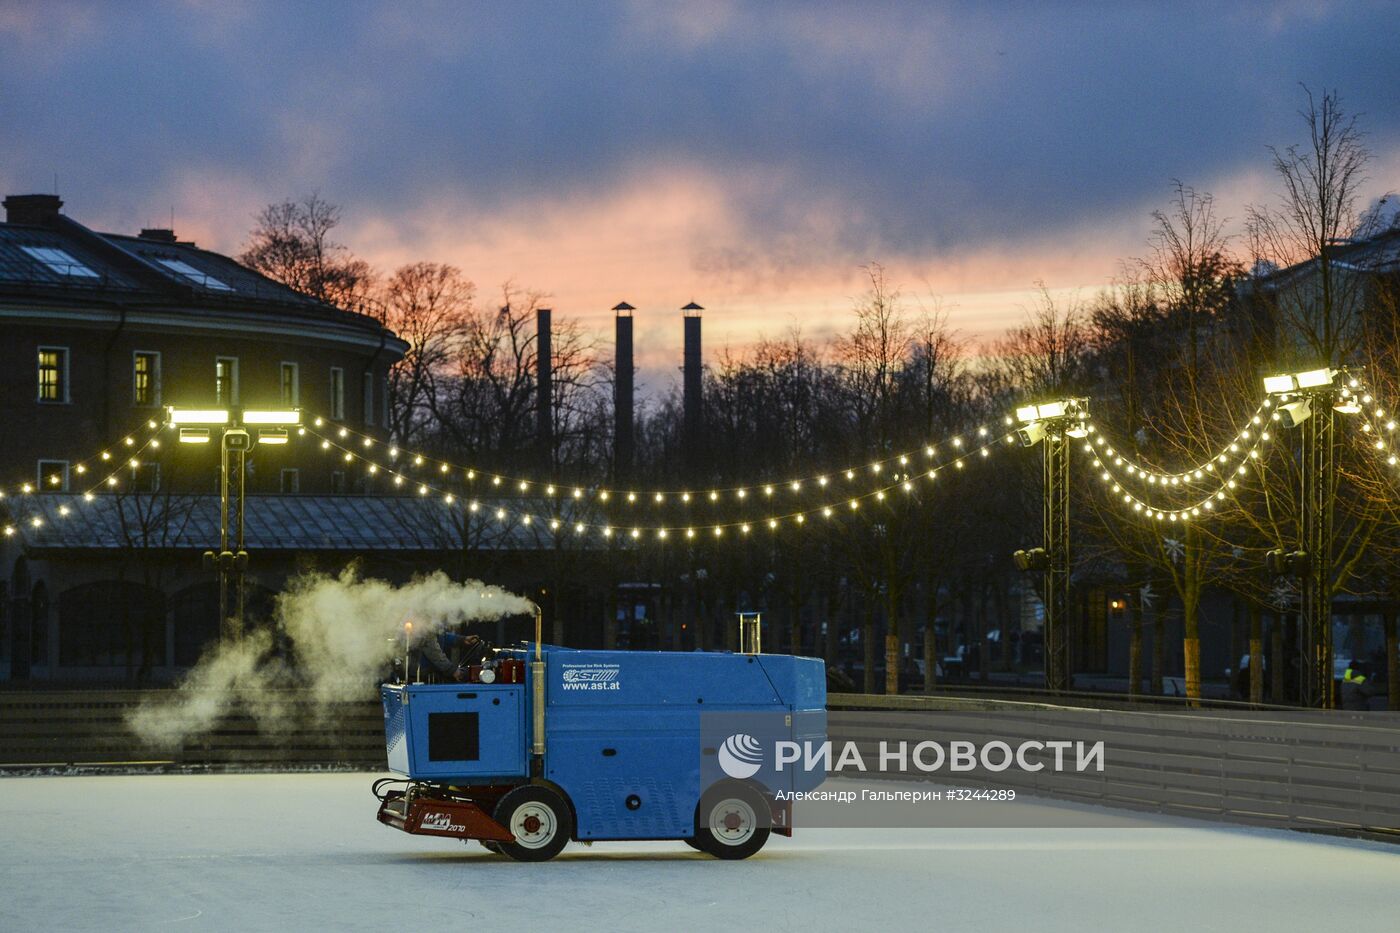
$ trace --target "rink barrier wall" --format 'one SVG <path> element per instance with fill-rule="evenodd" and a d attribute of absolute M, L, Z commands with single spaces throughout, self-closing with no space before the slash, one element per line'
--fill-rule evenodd
<path fill-rule="evenodd" d="M 1274 825 L 1307 825 L 1322 829 L 1389 829 L 1400 825 L 1400 730 L 1393 715 L 1332 713 L 1323 721 L 1301 721 L 1276 713 L 1139 712 L 960 697 L 831 694 L 828 701 L 832 741 L 852 740 L 873 756 L 877 743 L 906 733 L 915 742 L 936 730 L 938 741 L 986 741 L 990 714 L 994 714 L 997 739 L 1079 738 L 1107 742 L 1112 766 L 1103 773 L 1061 774 L 1010 771 L 959 778 L 962 783 L 1013 788 L 1030 794 L 1124 808 Z M 286 729 L 269 736 L 244 712 L 227 716 L 211 731 L 170 749 L 144 745 L 127 729 L 127 718 L 142 702 L 171 700 L 171 690 L 0 691 L 0 768 L 131 764 L 261 768 L 345 766 L 381 771 L 385 766 L 382 710 L 375 699 L 315 708 L 302 693 L 287 690 L 274 697 L 288 709 Z"/>
<path fill-rule="evenodd" d="M 1265 825 L 1324 830 L 1359 830 L 1400 834 L 1400 718 L 1394 714 L 1301 711 L 1131 711 L 920 696 L 873 696 L 846 694 L 830 696 L 829 734 L 833 742 L 854 741 L 866 758 L 877 758 L 879 743 L 922 740 L 987 742 L 991 737 L 1012 744 L 1053 738 L 1105 743 L 1107 766 L 1102 772 L 1068 773 L 1018 771 L 974 772 L 958 777 L 940 773 L 939 781 L 972 786 L 1008 788 L 1036 796 L 1147 811 Z M 885 778 L 928 780 L 924 775 L 885 774 Z"/>
<path fill-rule="evenodd" d="M 0 691 L 0 766 L 152 764 L 254 766 L 329 765 L 382 768 L 384 764 L 383 714 L 377 700 L 316 706 L 300 691 L 281 691 L 259 699 L 281 704 L 285 709 L 284 727 L 271 735 L 261 732 L 252 717 L 238 711 L 221 719 L 216 728 L 173 747 L 144 744 L 127 726 L 128 717 L 144 702 L 159 703 L 174 699 L 171 691 L 152 690 Z"/>

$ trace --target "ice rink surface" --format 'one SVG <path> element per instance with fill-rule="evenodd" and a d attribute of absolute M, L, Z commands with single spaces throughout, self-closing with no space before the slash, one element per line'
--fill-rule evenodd
<path fill-rule="evenodd" d="M 165 930 L 581 931 L 1072 930 L 1214 930 L 1387 929 L 1400 913 L 1400 847 L 1141 816 L 1113 829 L 801 830 L 791 839 L 774 837 L 759 855 L 746 862 L 720 862 L 677 843 L 574 843 L 553 863 L 519 864 L 488 853 L 478 845 L 405 835 L 376 823 L 369 774 L 241 775 L 0 778 L 0 931 Z"/>

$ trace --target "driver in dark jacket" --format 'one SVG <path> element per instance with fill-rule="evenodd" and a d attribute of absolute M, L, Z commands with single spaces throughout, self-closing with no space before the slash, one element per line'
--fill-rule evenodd
<path fill-rule="evenodd" d="M 420 634 L 415 631 L 410 637 L 411 641 L 409 675 L 410 681 L 421 682 L 448 679 L 463 683 L 467 678 L 467 667 L 480 661 L 489 649 L 486 643 L 476 634 L 464 635 L 448 631 L 437 632 L 425 631 Z M 454 661 L 448 652 L 453 652 L 461 660 Z"/>

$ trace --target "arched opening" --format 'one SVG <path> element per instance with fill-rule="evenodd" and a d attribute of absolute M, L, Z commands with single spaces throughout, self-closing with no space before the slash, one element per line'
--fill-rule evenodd
<path fill-rule="evenodd" d="M 211 580 L 194 584 L 176 593 L 170 601 L 174 626 L 174 666 L 192 667 L 208 647 L 218 640 L 220 634 L 218 585 L 217 581 Z M 245 617 L 249 627 L 269 625 L 272 617 L 276 594 L 271 590 L 249 583 L 245 590 Z"/>
<path fill-rule="evenodd" d="M 131 667 L 139 677 L 165 662 L 165 596 L 159 589 L 130 581 L 102 580 L 73 587 L 61 594 L 59 601 L 59 662 L 66 667 Z"/>
<path fill-rule="evenodd" d="M 220 629 L 218 615 L 218 584 L 214 580 L 194 584 L 178 592 L 172 597 L 171 604 L 174 629 L 174 665 L 187 668 L 195 664 L 206 647 L 217 641 Z"/>

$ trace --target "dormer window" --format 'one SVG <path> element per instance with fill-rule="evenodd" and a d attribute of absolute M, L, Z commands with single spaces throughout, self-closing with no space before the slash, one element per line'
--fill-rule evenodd
<path fill-rule="evenodd" d="M 208 273 L 202 272 L 180 259 L 164 258 L 158 257 L 156 261 L 169 270 L 197 285 L 216 291 L 234 291 L 231 287 Z"/>
<path fill-rule="evenodd" d="M 26 254 L 44 264 L 49 270 L 58 275 L 77 278 L 99 278 L 98 274 L 64 250 L 50 247 L 22 246 L 21 248 Z"/>

